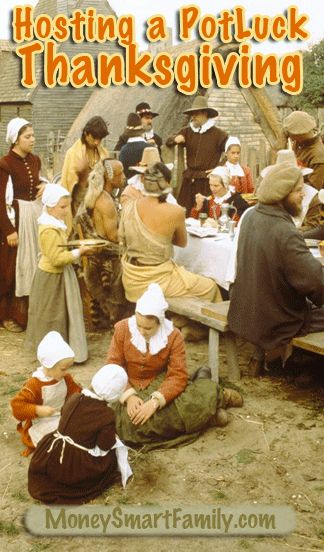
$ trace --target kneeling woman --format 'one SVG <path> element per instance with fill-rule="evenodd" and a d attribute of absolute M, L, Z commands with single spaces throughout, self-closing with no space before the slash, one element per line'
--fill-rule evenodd
<path fill-rule="evenodd" d="M 191 441 L 198 437 L 200 431 L 210 425 L 227 425 L 227 414 L 223 409 L 230 406 L 241 406 L 243 402 L 242 397 L 235 391 L 227 389 L 222 390 L 217 384 L 209 379 L 199 378 L 189 384 L 186 366 L 184 340 L 181 333 L 164 315 L 168 305 L 158 284 L 153 283 L 137 302 L 135 315 L 117 323 L 108 354 L 108 363 L 113 363 L 124 367 L 128 375 L 128 386 L 119 403 L 115 403 L 116 425 L 117 432 L 122 439 L 131 444 L 147 444 L 167 447 L 184 442 Z"/>

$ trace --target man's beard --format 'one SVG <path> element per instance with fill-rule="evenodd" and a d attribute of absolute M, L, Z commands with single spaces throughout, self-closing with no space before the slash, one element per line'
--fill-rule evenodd
<path fill-rule="evenodd" d="M 151 123 L 147 123 L 149 124 L 143 125 L 143 128 L 145 132 L 149 132 L 153 127 L 153 124 Z"/>
<path fill-rule="evenodd" d="M 289 197 L 285 197 L 282 201 L 282 203 L 285 209 L 291 216 L 295 217 L 299 216 L 302 212 L 302 204 L 298 205 L 296 203 L 292 202 L 287 198 Z"/>

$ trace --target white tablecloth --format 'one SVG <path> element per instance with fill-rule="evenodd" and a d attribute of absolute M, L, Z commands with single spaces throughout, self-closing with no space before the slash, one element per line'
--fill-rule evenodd
<path fill-rule="evenodd" d="M 174 259 L 177 264 L 183 266 L 188 270 L 197 274 L 213 278 L 217 284 L 228 290 L 230 285 L 226 280 L 226 275 L 229 261 L 233 247 L 233 241 L 228 235 L 224 234 L 220 239 L 216 238 L 200 238 L 188 235 L 188 242 L 186 248 L 174 247 Z"/>

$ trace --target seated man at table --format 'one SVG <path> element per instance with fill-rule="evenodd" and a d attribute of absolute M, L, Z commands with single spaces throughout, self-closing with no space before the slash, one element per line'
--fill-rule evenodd
<path fill-rule="evenodd" d="M 233 332 L 267 352 L 277 350 L 280 356 L 293 337 L 324 330 L 324 274 L 321 264 L 309 251 L 301 234 L 293 223 L 292 216 L 298 215 L 301 208 L 303 197 L 303 178 L 301 169 L 289 163 L 282 163 L 271 167 L 262 181 L 257 191 L 259 203 L 253 208 L 247 211 L 242 218 L 237 251 L 237 267 L 236 278 L 230 290 L 230 306 L 228 316 L 228 323 Z"/>
<path fill-rule="evenodd" d="M 143 294 L 149 284 L 154 282 L 159 284 L 164 294 L 168 297 L 197 297 L 215 302 L 221 300 L 219 289 L 214 280 L 192 273 L 177 265 L 173 260 L 173 244 L 185 248 L 187 241 L 187 235 L 185 225 L 185 212 L 183 208 L 166 202 L 167 195 L 171 192 L 171 172 L 163 163 L 158 162 L 144 172 L 144 193 L 142 197 L 134 201 L 128 201 L 123 207 L 119 231 L 121 240 L 124 246 L 125 253 L 122 259 L 123 281 L 126 297 L 129 301 L 134 302 Z"/>

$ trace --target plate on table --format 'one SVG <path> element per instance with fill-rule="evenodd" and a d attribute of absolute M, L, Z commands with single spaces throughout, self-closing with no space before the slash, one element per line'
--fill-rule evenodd
<path fill-rule="evenodd" d="M 60 244 L 60 247 L 63 247 L 72 249 L 77 248 L 82 246 L 86 246 L 95 248 L 96 247 L 103 247 L 110 244 L 109 240 L 98 239 L 84 238 L 86 239 L 82 239 L 72 240 L 70 241 L 65 244 Z"/>
<path fill-rule="evenodd" d="M 312 239 L 306 238 L 305 240 L 306 246 L 310 248 L 314 247 L 318 247 L 320 240 L 316 239 Z"/>
<path fill-rule="evenodd" d="M 194 236 L 202 238 L 207 237 L 215 237 L 219 234 L 217 228 L 207 227 L 190 227 L 186 229 L 188 233 Z"/>

